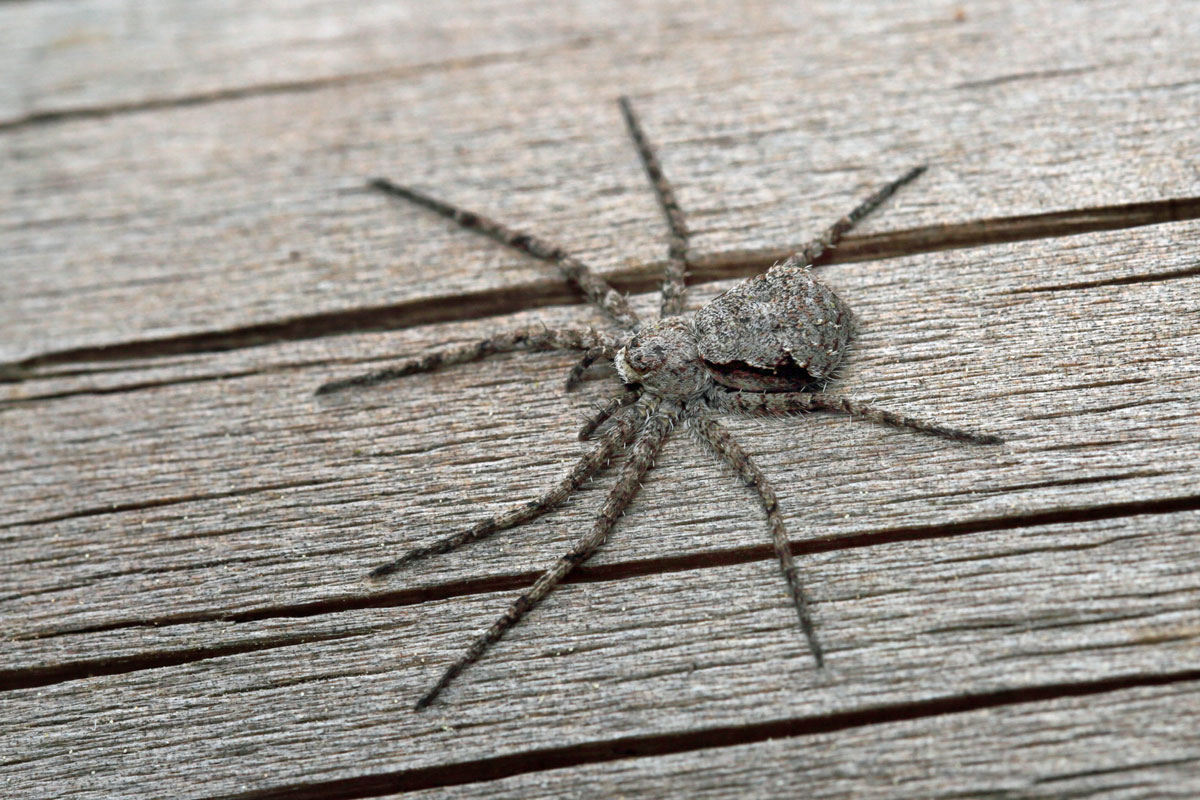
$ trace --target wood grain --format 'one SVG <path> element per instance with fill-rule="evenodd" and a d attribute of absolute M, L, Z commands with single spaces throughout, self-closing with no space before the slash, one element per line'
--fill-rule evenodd
<path fill-rule="evenodd" d="M 1059 798 L 1064 796 L 1142 798 L 1190 798 L 1198 781 L 1196 754 L 1200 746 L 1192 720 L 1200 710 L 1196 683 L 1182 683 L 1163 688 L 1127 690 L 894 722 L 702 750 L 676 755 L 617 760 L 581 767 L 533 772 L 506 779 L 393 795 L 388 797 L 448 798 L 677 797 L 682 785 L 695 798 L 773 798 L 800 791 L 807 797 L 845 798 L 850 790 L 860 798 L 949 798 L 989 796 Z M 1166 706 L 1175 710 L 1169 719 L 1162 716 Z M 1012 760 L 1019 754 L 1019 772 Z"/>
<path fill-rule="evenodd" d="M 481 594 L 405 607 L 295 621 L 290 642 L 251 652 L 7 693 L 7 711 L 25 723 L 7 739 L 22 774 L 64 781 L 84 762 L 109 791 L 133 797 L 177 793 L 203 774 L 208 797 L 301 782 L 315 783 L 461 763 L 632 737 L 642 739 L 789 719 L 816 718 L 1009 691 L 1091 686 L 1146 675 L 1200 678 L 1195 658 L 1200 638 L 1200 586 L 1196 544 L 1200 514 L 1188 513 L 1029 528 L 954 539 L 907 542 L 814 555 L 804 560 L 831 666 L 821 674 L 814 670 L 774 563 L 767 561 L 567 586 L 459 681 L 427 714 L 413 714 L 409 704 L 470 636 L 499 612 L 508 594 Z M 136 731 L 158 731 L 154 739 L 128 746 Z"/>
<path fill-rule="evenodd" d="M 600 37 L 592 47 L 531 54 L 515 63 L 484 64 L 371 82 L 13 129 L 0 142 L 9 177 L 2 208 L 8 285 L 0 306 L 8 334 L 0 344 L 0 358 L 11 362 L 49 352 L 225 331 L 358 309 L 400 308 L 389 326 L 467 293 L 492 314 L 563 296 L 560 282 L 539 265 L 364 190 L 366 179 L 382 174 L 529 227 L 606 271 L 656 270 L 666 251 L 664 231 L 613 101 L 619 92 L 632 93 L 694 230 L 698 257 L 795 246 L 841 215 L 872 188 L 919 162 L 933 167 L 921 183 L 864 226 L 862 233 L 1200 196 L 1191 157 L 1197 149 L 1194 40 L 1200 35 L 1200 15 L 1161 10 L 1162 26 L 1144 26 L 1145 8 L 1089 10 L 1084 27 L 1058 4 L 1030 5 L 1027 17 L 995 2 L 956 24 L 948 10 L 903 22 L 884 9 L 855 23 L 847 17 L 818 37 L 779 10 L 735 31 L 710 31 L 702 14 L 669 36 Z M 1046 49 L 1031 52 L 1010 45 L 1033 35 Z M 569 64 L 571 82 L 550 78 Z"/>
<path fill-rule="evenodd" d="M 602 382 L 565 401 L 560 386 L 569 358 L 523 355 L 452 369 L 322 403 L 310 394 L 327 377 L 355 372 L 371 362 L 542 318 L 550 325 L 580 316 L 577 308 L 555 313 L 235 352 L 151 371 L 157 385 L 141 389 L 142 369 L 18 384 L 11 398 L 37 387 L 60 397 L 30 397 L 6 407 L 5 519 L 12 562 L 27 567 L 1 585 L 21 635 L 312 602 L 365 591 L 357 576 L 386 552 L 415 544 L 532 493 L 556 477 L 582 448 L 572 436 L 590 402 L 608 391 Z M 842 382 L 845 391 L 915 415 L 1000 433 L 1010 441 L 1003 448 L 969 447 L 866 426 L 827 414 L 796 420 L 734 422 L 734 429 L 779 486 L 797 540 L 820 541 L 887 531 L 977 524 L 1008 525 L 1030 515 L 1124 503 L 1183 501 L 1195 497 L 1197 430 L 1190 408 L 1197 393 L 1195 276 L 1128 282 L 1142 270 L 1169 271 L 1192 260 L 1175 246 L 1197 223 L 1137 230 L 828 268 L 823 273 L 857 310 L 865 329 Z M 663 487 L 631 520 L 654 537 L 630 536 L 638 557 L 763 545 L 757 521 L 734 534 L 713 525 L 754 515 L 753 507 L 710 456 L 681 437 L 669 445 L 647 488 Z M 585 525 L 597 492 L 592 488 L 556 517 L 475 547 L 468 557 L 435 560 L 408 573 L 409 586 L 527 572 L 535 554 L 559 550 Z M 1145 329 L 1145 308 L 1156 308 L 1158 325 Z M 696 303 L 722 287 L 717 284 L 692 293 Z M 143 598 L 151 612 L 127 603 L 132 595 Z M 1030 339 L 1039 324 L 1047 326 L 1040 343 Z M 131 426 L 131 402 L 141 422 Z"/>
<path fill-rule="evenodd" d="M 0 7 L 0 279 L 0 669 L 0 793 L 7 797 L 284 797 L 677 795 L 923 797 L 978 796 L 1192 797 L 1200 791 L 1200 743 L 1193 728 L 1200 674 L 1199 293 L 1196 101 L 1200 15 L 1187 3 L 874 4 L 850 16 L 833 4 L 590 4 L 466 3 L 452 16 L 389 3 L 268 2 L 234 14 L 224 5 L 27 1 Z M 552 516 L 372 584 L 363 575 L 380 561 L 532 495 L 579 457 L 575 429 L 616 383 L 609 377 L 564 395 L 569 356 L 517 354 L 318 401 L 317 384 L 520 324 L 603 325 L 547 268 L 361 188 L 363 177 L 383 173 L 559 240 L 630 289 L 650 289 L 666 252 L 663 226 L 612 100 L 630 92 L 697 235 L 693 310 L 845 211 L 869 189 L 919 161 L 932 166 L 820 271 L 861 317 L 863 331 L 839 386 L 888 409 L 1004 435 L 1003 447 L 966 447 L 818 413 L 798 420 L 730 420 L 729 426 L 775 484 L 828 652 L 828 670 L 814 671 L 753 497 L 683 430 L 670 441 L 608 544 L 423 715 L 408 709 L 446 663 L 587 526 L 610 479 L 599 478 Z"/>

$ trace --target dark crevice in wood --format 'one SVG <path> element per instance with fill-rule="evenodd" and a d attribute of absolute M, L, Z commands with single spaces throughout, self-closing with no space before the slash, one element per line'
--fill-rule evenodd
<path fill-rule="evenodd" d="M 45 401 L 81 396 L 97 396 L 141 391 L 168 386 L 175 386 L 241 378 L 259 374 L 262 370 L 245 370 L 234 372 L 216 373 L 207 375 L 182 377 L 160 380 L 151 380 L 108 387 L 96 387 L 40 394 L 34 394 L 8 399 L 0 400 L 0 413 L 9 408 L 34 404 Z M 288 367 L 277 367 L 271 371 L 285 369 Z"/>
<path fill-rule="evenodd" d="M 1072 772 L 1066 772 L 1055 775 L 1035 778 L 1032 783 L 1039 785 L 1044 785 L 1077 780 L 1082 778 L 1172 766 L 1195 763 L 1198 759 L 1194 756 L 1155 760 L 1142 760 L 1123 763 L 1116 766 L 1090 769 Z M 1107 784 L 1103 787 L 1105 793 L 1116 793 L 1120 785 Z M 1152 796 L 1153 792 L 1146 795 Z"/>
<path fill-rule="evenodd" d="M 520 775 L 634 758 L 660 757 L 675 754 L 760 743 L 773 739 L 799 737 L 1026 704 L 1044 703 L 1071 697 L 1079 697 L 1200 680 L 1200 669 L 1157 674 L 1136 674 L 1070 683 L 1057 683 L 913 701 L 811 717 L 801 717 L 644 736 L 632 736 L 529 751 L 463 762 L 326 781 L 300 783 L 210 798 L 214 800 L 346 800 L 504 779 Z"/>
<path fill-rule="evenodd" d="M 0 366 L 0 382 L 15 382 L 37 377 L 36 370 L 44 366 L 223 351 L 331 336 L 400 329 L 444 322 L 456 322 L 500 316 L 552 305 L 581 303 L 581 295 L 558 279 L 548 278 L 528 284 L 417 300 L 378 307 L 326 312 L 223 330 L 52 351 Z M 922 253 L 1157 224 L 1200 218 L 1200 198 L 1193 197 L 942 225 L 844 239 L 828 263 L 873 260 Z M 692 284 L 748 277 L 788 257 L 794 249 L 768 251 L 730 253 L 698 258 L 691 268 Z M 650 264 L 607 273 L 608 280 L 622 292 L 634 294 L 651 291 L 659 285 L 662 264 Z M 1151 281 L 1194 274 L 1189 270 L 1176 273 L 1152 273 L 1143 279 Z M 1117 279 L 1127 284 L 1142 281 L 1137 276 Z M 1044 287 L 1028 291 L 1048 291 L 1057 287 Z"/>
<path fill-rule="evenodd" d="M 301 618 L 359 610 L 397 607 L 500 591 L 520 591 L 535 581 L 541 572 L 531 572 L 485 577 L 401 590 L 332 598 L 301 604 L 262 607 L 235 613 L 191 613 L 56 630 L 42 635 L 21 637 L 27 639 L 89 634 L 121 629 L 215 622 L 250 622 L 283 618 Z M 928 540 L 1036 526 L 1096 521 L 1130 516 L 1200 510 L 1200 495 L 1056 510 L 945 525 L 899 528 L 821 540 L 793 542 L 793 554 L 798 556 L 901 542 Z M 102 659 L 38 668 L 0 672 L 0 688 L 26 688 L 105 674 L 175 665 L 205 658 L 284 646 L 273 640 L 265 644 L 239 644 L 204 649 L 106 660 Z M 605 582 L 651 575 L 736 565 L 777 558 L 770 544 L 713 552 L 699 553 L 578 568 L 562 583 Z M 301 635 L 293 642 L 299 644 L 312 638 Z"/>
<path fill-rule="evenodd" d="M 145 670 L 179 666 L 214 658 L 302 645 L 310 643 L 337 640 L 362 635 L 361 631 L 298 635 L 278 635 L 270 638 L 205 647 L 169 650 L 112 658 L 99 658 L 65 662 L 48 666 L 0 670 L 0 692 L 41 687 L 93 677 L 126 674 Z"/>
<path fill-rule="evenodd" d="M 1017 396 L 1047 393 L 1064 392 L 1072 393 L 1083 390 L 1147 383 L 1151 382 L 1151 378 L 1137 377 L 1100 381 L 1091 381 L 1082 383 L 1050 386 L 1036 386 L 1024 389 L 1013 389 L 986 395 L 981 395 L 979 399 L 984 400 L 1005 398 Z"/>
<path fill-rule="evenodd" d="M 171 97 L 119 102 L 103 105 L 70 107 L 37 111 L 18 117 L 0 121 L 0 133 L 80 120 L 101 119 L 121 115 L 206 105 L 255 97 L 312 92 L 385 80 L 411 78 L 425 74 L 491 66 L 508 62 L 521 63 L 539 55 L 536 51 L 523 50 L 514 52 L 489 53 L 386 69 L 225 88 Z M 581 36 L 543 50 L 541 56 L 588 47 L 596 42 L 595 36 Z"/>
<path fill-rule="evenodd" d="M 1112 473 L 1076 478 L 1061 478 L 1040 482 L 1030 482 L 1022 484 L 1013 484 L 972 490 L 972 494 L 981 496 L 990 494 L 999 495 L 1008 495 L 1016 492 L 1059 487 L 1087 485 L 1102 483 L 1116 483 L 1121 481 L 1166 476 L 1174 473 L 1167 470 L 1141 470 L 1127 473 Z M 908 495 L 885 501 L 890 504 L 908 503 L 948 497 L 959 497 L 962 493 L 940 492 Z"/>
<path fill-rule="evenodd" d="M 26 520 L 21 520 L 0 524 L 0 530 L 46 524 L 72 519 L 150 509 L 181 504 L 252 495 L 263 492 L 321 486 L 336 482 L 328 479 L 312 479 L 308 480 L 250 486 L 228 491 L 160 498 L 128 503 L 117 503 Z"/>
<path fill-rule="evenodd" d="M 1016 288 L 1009 291 L 1008 294 L 1022 294 L 1044 292 L 1066 291 L 1095 288 L 1109 286 L 1122 286 L 1158 282 L 1183 278 L 1194 277 L 1200 275 L 1200 262 L 1197 266 L 1185 269 L 1151 273 L 1075 283 Z"/>
<path fill-rule="evenodd" d="M 1026 421 L 1042 421 L 1051 419 L 1070 418 L 1093 414 L 1101 414 L 1133 408 L 1139 408 L 1156 405 L 1175 403 L 1191 399 L 1180 396 L 1170 396 L 1168 397 L 1147 399 L 1140 401 L 1116 404 L 1091 408 L 1079 408 L 1066 411 L 1022 416 L 1019 420 Z"/>
<path fill-rule="evenodd" d="M 1114 65 L 1108 64 L 1100 64 L 1081 67 L 1021 72 L 984 79 L 961 82 L 950 87 L 951 90 L 987 88 L 1014 82 L 1049 79 L 1073 76 L 1094 72 Z"/>

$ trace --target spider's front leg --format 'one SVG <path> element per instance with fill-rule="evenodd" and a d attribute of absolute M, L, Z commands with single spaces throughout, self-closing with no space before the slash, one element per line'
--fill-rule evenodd
<path fill-rule="evenodd" d="M 633 411 L 615 416 L 612 425 L 593 448 L 586 454 L 557 482 L 549 487 L 534 499 L 514 507 L 499 515 L 482 520 L 471 527 L 447 536 L 428 545 L 412 549 L 396 559 L 373 569 L 369 575 L 373 578 L 381 578 L 391 574 L 411 563 L 432 555 L 448 553 L 465 544 L 534 520 L 558 507 L 580 486 L 607 466 L 611 458 L 634 438 L 640 424 L 639 415 Z"/>
<path fill-rule="evenodd" d="M 638 316 L 629 305 L 627 299 L 587 265 L 570 255 L 564 248 L 525 232 L 511 228 L 480 213 L 467 210 L 383 178 L 376 178 L 369 183 L 370 187 L 389 195 L 401 198 L 433 211 L 456 222 L 461 226 L 540 260 L 555 264 L 566 279 L 581 289 L 593 304 L 625 329 L 636 329 L 639 324 Z"/>
<path fill-rule="evenodd" d="M 494 354 L 524 350 L 533 351 L 577 351 L 597 353 L 597 357 L 612 357 L 623 343 L 621 337 L 587 328 L 572 328 L 550 329 L 540 326 L 530 326 L 499 334 L 471 344 L 444 347 L 419 358 L 406 361 L 394 366 L 323 384 L 316 391 L 316 395 L 326 395 L 353 388 L 369 387 L 417 373 L 431 371 L 450 365 L 472 362 Z"/>
<path fill-rule="evenodd" d="M 416 704 L 417 711 L 426 708 L 461 671 L 481 657 L 485 651 L 543 599 L 574 568 L 588 559 L 604 541 L 607 535 L 640 488 L 641 481 L 652 464 L 655 456 L 681 415 L 681 408 L 676 404 L 659 405 L 659 400 L 651 398 L 646 401 L 649 417 L 629 451 L 629 459 L 622 467 L 617 480 L 601 508 L 590 531 L 582 538 L 532 585 L 528 591 L 519 596 L 497 620 L 467 648 L 465 652 L 446 669 L 438 681 Z"/>

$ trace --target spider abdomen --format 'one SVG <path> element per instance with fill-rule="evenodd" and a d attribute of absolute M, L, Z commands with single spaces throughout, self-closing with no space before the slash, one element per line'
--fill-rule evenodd
<path fill-rule="evenodd" d="M 699 310 L 693 320 L 697 351 L 706 370 L 716 382 L 735 389 L 763 392 L 798 391 L 822 386 L 831 379 L 844 357 L 853 334 L 853 317 L 849 308 L 832 290 L 815 280 L 808 269 L 784 263 L 733 288 Z"/>

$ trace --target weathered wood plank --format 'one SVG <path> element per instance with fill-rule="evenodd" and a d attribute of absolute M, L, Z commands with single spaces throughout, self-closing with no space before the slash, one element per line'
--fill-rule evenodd
<path fill-rule="evenodd" d="M 1004 448 L 967 448 L 828 418 L 730 424 L 777 485 L 832 658 L 827 673 L 813 672 L 754 503 L 703 450 L 677 436 L 604 551 L 462 679 L 429 716 L 406 710 L 445 662 L 588 523 L 604 479 L 546 521 L 419 566 L 383 586 L 361 578 L 380 559 L 535 491 L 577 457 L 574 427 L 603 384 L 563 399 L 566 358 L 518 355 L 324 403 L 309 396 L 321 380 L 519 321 L 598 321 L 578 305 L 421 328 L 421 319 L 466 319 L 569 299 L 553 272 L 360 189 L 362 176 L 384 172 L 560 239 L 605 270 L 644 286 L 665 249 L 661 223 L 611 100 L 630 91 L 691 216 L 697 252 L 733 275 L 757 251 L 796 243 L 914 160 L 934 168 L 863 231 L 900 231 L 899 250 L 960 242 L 919 227 L 1200 195 L 1195 169 L 1199 14 L 1187 3 L 986 3 L 955 10 L 904 1 L 845 14 L 834 4 L 760 7 L 735 19 L 692 4 L 622 2 L 602 9 L 477 2 L 452 18 L 392 4 L 269 3 L 233 16 L 214 6 L 160 7 L 44 0 L 1 5 L 0 87 L 0 304 L 0 359 L 229 330 L 234 353 L 189 353 L 152 342 L 99 364 L 79 354 L 42 364 L 28 381 L 0 386 L 0 684 L 5 684 L 0 779 L 4 796 L 189 797 L 295 790 L 303 796 L 368 795 L 506 775 L 492 794 L 529 796 L 622 780 L 653 795 L 657 774 L 694 793 L 747 793 L 749 761 L 786 780 L 799 760 L 811 794 L 888 794 L 889 765 L 911 761 L 909 796 L 980 792 L 1196 795 L 1195 685 L 1200 621 L 1197 389 L 1197 222 L 826 268 L 824 274 L 863 316 L 865 332 L 842 385 L 891 408 L 1004 433 Z M 1108 210 L 1116 225 L 1169 219 L 1186 206 Z M 409 330 L 319 340 L 338 323 Z M 697 286 L 696 304 L 729 284 Z M 1052 781 L 1017 784 L 1016 771 Z"/>
<path fill-rule="evenodd" d="M 367 81 L 403 81 L 423 71 L 449 72 L 467 65 L 524 60 L 540 50 L 567 54 L 591 37 L 610 42 L 622 22 L 595 5 L 581 4 L 570 14 L 552 14 L 533 3 L 487 0 L 459 4 L 454 11 L 418 3 L 363 2 L 348 6 L 335 0 L 275 1 L 243 7 L 221 2 L 196 3 L 170 2 L 149 7 L 125 0 L 115 2 L 42 0 L 38 2 L 5 4 L 0 27 L 0 52 L 4 57 L 4 73 L 12 79 L 0 85 L 0 126 L 36 122 L 78 112 L 97 114 L 173 102 L 201 102 L 250 93 L 278 93 Z M 471 20 L 488 19 L 487 36 L 475 35 Z"/>
<path fill-rule="evenodd" d="M 512 778 L 389 796 L 393 798 L 545 798 L 610 797 L 675 798 L 684 786 L 690 798 L 775 798 L 792 793 L 815 798 L 884 798 L 888 800 L 978 797 L 1065 798 L 1192 798 L 1200 791 L 1200 739 L 1194 721 L 1200 713 L 1200 684 L 1187 683 L 1158 688 L 1143 688 L 917 719 L 654 758 L 623 759 L 595 765 L 525 774 Z"/>
<path fill-rule="evenodd" d="M 534 493 L 559 475 L 583 448 L 572 439 L 589 399 L 604 395 L 603 384 L 564 402 L 560 386 L 570 358 L 523 355 L 423 376 L 326 404 L 311 398 L 313 386 L 365 365 L 279 367 L 295 362 L 414 353 L 447 340 L 470 340 L 503 320 L 263 348 L 208 357 L 199 374 L 250 374 L 111 394 L 75 395 L 8 407 L 3 491 L 8 558 L 22 570 L 0 577 L 0 590 L 16 636 L 219 615 L 352 598 L 382 591 L 359 577 L 385 553 L 419 544 Z M 846 391 L 908 413 L 998 432 L 1010 441 L 998 448 L 957 445 L 823 415 L 797 420 L 732 422 L 733 428 L 778 487 L 794 539 L 809 543 L 958 526 L 1004 527 L 1035 515 L 1126 504 L 1195 502 L 1200 329 L 1195 312 L 1196 276 L 1138 279 L 1192 266 L 1193 258 L 1177 244 L 1195 235 L 1197 222 L 828 268 L 824 273 L 859 312 L 865 331 L 842 383 Z M 596 564 L 763 547 L 766 541 L 752 503 L 708 455 L 681 437 L 669 444 L 615 545 L 597 555 Z M 553 517 L 455 556 L 414 566 L 399 585 L 418 587 L 526 573 L 585 529 L 605 480 Z M 52 391 L 118 383 L 130 375 L 85 375 L 46 382 Z M 556 323 L 579 315 L 569 308 L 511 320 Z M 177 378 L 196 375 L 192 365 L 175 368 Z"/>
<path fill-rule="evenodd" d="M 862 711 L 886 717 L 955 699 L 995 704 L 1012 690 L 1068 694 L 1128 680 L 1195 679 L 1200 636 L 1200 511 L 994 531 L 985 535 L 889 544 L 810 555 L 803 560 L 828 651 L 828 670 L 815 672 L 774 562 L 759 562 L 566 586 L 466 674 L 428 713 L 412 713 L 408 706 L 448 659 L 507 602 L 508 593 L 476 595 L 406 607 L 246 625 L 263 633 L 292 625 L 290 646 L 5 693 L 6 714 L 23 723 L 5 731 L 3 775 L 12 794 L 29 794 L 38 785 L 52 785 L 82 797 L 215 796 L 299 784 L 320 797 L 322 782 L 389 774 L 401 789 L 407 771 L 480 761 L 525 753 L 533 770 L 539 749 L 593 751 L 601 741 L 654 741 L 683 733 L 713 731 L 702 747 L 738 741 L 735 730 L 788 719 L 798 726 Z M 1118 753 L 1095 759 L 1112 767 L 1126 763 Z M 312 634 L 333 640 L 304 642 Z"/>
<path fill-rule="evenodd" d="M 759 58 L 753 51 L 767 46 L 801 81 L 824 75 L 827 82 L 887 78 L 902 87 L 906 75 L 930 86 L 1034 81 L 1106 67 L 1136 53 L 1131 40 L 1183 43 L 1196 19 L 1189 3 L 1158 0 L 1132 8 L 1122 3 L 980 2 L 967 9 L 944 8 L 916 0 L 865 5 L 849 14 L 837 2 L 817 1 L 798 8 L 786 3 L 762 4 L 751 14 L 741 7 L 697 6 L 680 0 L 580 4 L 567 10 L 521 0 L 466 0 L 451 13 L 432 7 L 367 0 L 349 8 L 335 0 L 267 0 L 233 14 L 221 3 L 166 3 L 149 10 L 131 0 L 43 0 L 5 5 L 0 35 L 4 73 L 13 79 L 0 88 L 0 125 L 157 103 L 217 101 L 224 96 L 317 88 L 330 83 L 403 81 L 423 69 L 450 73 L 482 61 L 523 61 L 547 51 L 565 58 L 577 51 L 632 57 L 650 65 L 707 45 L 712 59 L 690 59 L 703 74 L 728 78 L 721 66 Z M 1188 60 L 1195 56 L 1185 49 L 1175 55 Z M 472 27 L 486 19 L 486 30 Z"/>
<path fill-rule="evenodd" d="M 402 306 L 387 324 L 402 324 L 430 303 L 472 292 L 512 307 L 563 291 L 549 270 L 360 189 L 365 176 L 387 174 L 543 232 L 610 272 L 648 271 L 665 251 L 661 223 L 611 100 L 618 91 L 633 92 L 693 223 L 700 256 L 793 246 L 844 212 L 868 189 L 918 161 L 934 165 L 926 179 L 863 229 L 868 232 L 1199 195 L 1191 158 L 1197 149 L 1195 59 L 1191 45 L 1200 33 L 1200 15 L 1167 3 L 1158 28 L 1129 24 L 1147 10 L 1087 6 L 1088 26 L 1056 3 L 1027 18 L 995 5 L 959 26 L 946 16 L 910 30 L 881 8 L 874 17 L 847 16 L 819 35 L 801 34 L 770 16 L 738 36 L 714 36 L 700 17 L 673 38 L 618 38 L 570 53 L 573 84 L 547 83 L 565 59 L 560 53 L 536 54 L 515 63 L 457 68 L 450 86 L 442 73 L 213 104 L 7 131 L 0 140 L 8 178 L 0 207 L 6 287 L 0 306 L 6 325 L 0 357 L 9 360 L 66 349 L 225 330 L 349 310 Z M 1023 35 L 1048 47 L 1037 52 L 1004 44 Z"/>

